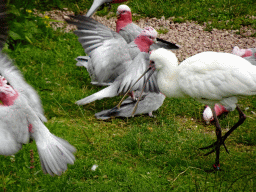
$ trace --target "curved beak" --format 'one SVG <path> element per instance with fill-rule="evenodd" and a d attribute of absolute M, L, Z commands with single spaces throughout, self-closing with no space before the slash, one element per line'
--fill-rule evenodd
<path fill-rule="evenodd" d="M 141 99 L 142 95 L 147 83 L 148 82 L 150 78 L 153 74 L 155 70 L 155 65 L 153 61 L 150 61 L 150 64 L 148 68 L 137 80 L 125 94 L 117 106 L 118 110 L 119 109 L 123 101 L 126 96 L 131 90 L 134 86 L 144 75 L 150 71 L 151 71 L 151 72 L 148 77 L 146 81 L 147 82 L 145 82 L 139 97 L 134 108 L 133 113 L 132 111 L 132 115 L 133 117 L 135 113 L 139 102 Z"/>

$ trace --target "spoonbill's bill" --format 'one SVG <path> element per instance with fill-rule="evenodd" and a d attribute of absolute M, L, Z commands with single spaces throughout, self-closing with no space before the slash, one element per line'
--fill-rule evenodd
<path fill-rule="evenodd" d="M 161 92 L 168 97 L 184 98 L 191 97 L 200 102 L 207 105 L 211 108 L 215 120 L 217 141 L 213 144 L 207 147 L 200 149 L 205 149 L 214 148 L 208 154 L 216 151 L 216 158 L 214 166 L 217 171 L 220 167 L 219 162 L 220 146 L 223 145 L 227 151 L 224 143 L 228 136 L 239 126 L 243 123 L 246 117 L 245 115 L 237 105 L 239 96 L 243 96 L 256 95 L 256 67 L 246 60 L 238 56 L 229 53 L 213 52 L 205 52 L 197 54 L 185 60 L 179 65 L 175 54 L 162 48 L 152 51 L 150 58 L 150 67 L 143 73 L 145 74 L 149 71 L 157 70 L 157 83 Z M 217 103 L 221 104 L 229 110 L 237 109 L 239 116 L 239 120 L 223 137 L 222 134 L 221 127 L 218 120 L 214 107 Z"/>

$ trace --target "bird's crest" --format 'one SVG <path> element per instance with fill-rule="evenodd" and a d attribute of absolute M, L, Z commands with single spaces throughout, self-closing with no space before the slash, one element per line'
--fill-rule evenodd
<path fill-rule="evenodd" d="M 123 12 L 124 11 L 132 12 L 131 11 L 131 10 L 128 6 L 123 4 L 123 5 L 118 6 L 117 11 L 119 13 Z"/>

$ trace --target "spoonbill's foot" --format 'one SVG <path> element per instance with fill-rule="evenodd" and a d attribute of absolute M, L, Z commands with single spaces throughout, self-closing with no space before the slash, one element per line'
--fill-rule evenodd
<path fill-rule="evenodd" d="M 205 156 L 206 156 L 216 151 L 218 145 L 217 144 L 218 141 L 214 142 L 214 143 L 210 145 L 205 147 L 199 148 L 201 150 L 213 148 L 210 152 L 206 153 Z M 225 137 L 224 135 L 221 139 L 220 145 L 219 146 L 223 145 L 227 153 L 229 153 L 228 149 L 226 148 L 228 147 L 226 147 L 224 142 L 226 138 L 223 137 Z"/>

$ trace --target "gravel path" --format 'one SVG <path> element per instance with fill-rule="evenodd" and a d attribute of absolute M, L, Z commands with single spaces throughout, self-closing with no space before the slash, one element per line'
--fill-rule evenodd
<path fill-rule="evenodd" d="M 175 52 L 180 62 L 181 61 L 195 54 L 200 52 L 207 51 L 226 52 L 231 53 L 234 46 L 238 46 L 240 48 L 256 48 L 256 38 L 248 36 L 256 32 L 255 30 L 246 27 L 242 27 L 241 31 L 244 31 L 243 36 L 235 34 L 239 30 L 220 30 L 214 29 L 210 32 L 204 31 L 205 25 L 200 25 L 195 22 L 177 23 L 173 22 L 172 18 L 165 19 L 163 16 L 161 19 L 153 18 L 144 18 L 134 22 L 142 28 L 149 25 L 158 30 L 163 30 L 168 32 L 164 34 L 159 34 L 159 37 L 163 39 L 177 44 L 181 46 L 181 48 Z M 45 12 L 44 14 L 36 13 L 36 10 L 33 11 L 40 16 L 48 16 L 52 19 L 64 21 L 63 16 L 68 15 L 74 15 L 74 13 L 66 10 L 62 11 L 56 10 Z M 114 16 L 107 20 L 107 16 L 103 17 L 93 16 L 94 19 L 103 24 L 107 26 L 113 30 L 115 30 L 115 23 L 116 19 Z M 73 26 L 62 23 L 54 23 L 54 21 L 51 25 L 54 29 L 59 28 L 63 29 L 66 32 L 70 32 L 76 28 Z"/>

